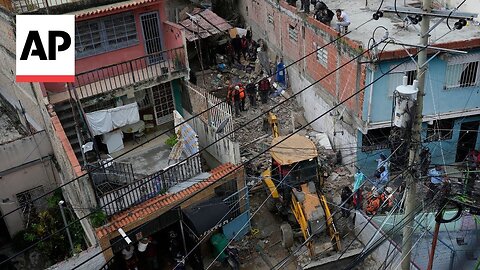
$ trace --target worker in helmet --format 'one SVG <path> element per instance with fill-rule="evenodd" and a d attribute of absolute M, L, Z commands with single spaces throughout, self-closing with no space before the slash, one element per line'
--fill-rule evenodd
<path fill-rule="evenodd" d="M 388 212 L 389 211 L 393 208 L 394 203 L 393 194 L 393 189 L 390 187 L 386 187 L 381 195 L 381 203 L 383 204 L 382 211 Z"/>
<path fill-rule="evenodd" d="M 375 188 L 373 187 L 371 192 L 369 192 L 367 200 L 367 205 L 365 211 L 367 215 L 375 215 L 378 211 L 381 205 L 381 198 L 379 194 Z"/>

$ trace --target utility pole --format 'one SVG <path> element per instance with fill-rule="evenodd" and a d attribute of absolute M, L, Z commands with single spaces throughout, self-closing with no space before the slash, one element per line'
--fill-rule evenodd
<path fill-rule="evenodd" d="M 427 49 L 422 49 L 418 55 L 417 79 L 418 83 L 418 88 L 416 112 L 412 129 L 408 165 L 408 172 L 406 182 L 406 198 L 404 215 L 407 215 L 406 223 L 403 228 L 402 254 L 403 260 L 401 263 L 402 270 L 409 270 L 410 268 L 413 231 L 413 222 L 415 217 L 414 210 L 416 206 L 417 192 L 416 184 L 417 184 L 416 178 L 419 167 L 419 151 L 421 143 L 421 127 L 423 120 L 423 103 L 425 92 L 425 77 L 427 69 Z M 430 17 L 428 16 L 422 15 L 420 38 L 420 46 L 428 46 L 429 31 L 430 25 Z M 431 9 L 432 0 L 423 0 L 423 12 L 430 13 Z"/>

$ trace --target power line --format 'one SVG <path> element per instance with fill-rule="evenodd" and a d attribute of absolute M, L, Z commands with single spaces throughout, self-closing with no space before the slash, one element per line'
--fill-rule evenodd
<path fill-rule="evenodd" d="M 211 143 L 199 151 L 200 152 L 212 146 L 219 141 L 229 136 L 238 130 L 243 128 L 253 121 L 257 119 L 262 115 L 278 107 L 289 100 L 292 99 L 307 89 L 311 87 L 358 58 L 370 50 L 369 48 L 368 50 L 364 51 L 349 61 L 348 61 L 327 74 L 318 80 L 303 89 L 264 112 L 262 112 L 259 116 L 252 119 L 248 121 L 242 126 L 230 132 L 222 137 Z M 71 225 L 91 215 L 93 212 L 82 217 L 78 219 L 59 230 L 41 239 L 40 240 L 1 263 L 2 264 L 7 261 L 21 254 L 37 245 L 37 244 L 46 240 L 50 238 L 53 234 L 58 233 L 62 231 Z M 352 32 L 350 31 L 340 36 L 309 54 L 301 58 L 302 59 L 325 47 L 329 45 L 348 34 Z M 347 99 L 333 107 L 330 111 L 338 107 L 348 100 L 356 95 L 361 92 L 364 88 L 358 91 Z M 178 126 L 202 114 L 225 101 L 218 103 L 214 106 L 193 117 L 192 117 L 176 126 Z M 130 190 L 114 200 L 104 205 L 106 206 L 134 191 Z M 275 145 L 279 144 L 300 130 L 308 126 L 308 124 L 300 129 L 281 140 Z M 195 156 L 196 154 L 188 157 L 179 162 L 183 162 Z M 266 149 L 265 151 L 251 159 L 252 160 L 267 151 L 272 147 Z M 59 187 L 59 188 L 64 186 L 69 183 L 73 182 L 75 179 L 67 183 Z M 120 156 L 124 155 L 134 149 L 132 149 L 124 153 Z M 173 167 L 168 167 L 163 173 L 167 171 Z M 370 21 L 369 20 L 358 27 L 357 29 L 363 25 Z M 143 145 L 149 141 L 142 143 L 139 147 Z M 14 210 L 6 214 L 11 214 Z M 44 194 L 38 198 L 45 196 Z M 145 183 L 139 186 L 143 186 L 146 182 Z M 289 65 L 290 67 L 293 63 Z M 298 62 L 299 60 L 295 61 Z"/>
<path fill-rule="evenodd" d="M 272 148 L 286 140 L 307 126 L 316 121 L 327 114 L 340 106 L 361 92 L 370 85 L 370 84 L 357 91 L 349 97 L 325 112 L 315 119 L 308 123 L 303 127 L 288 135 L 275 144 L 269 147 L 260 153 L 248 160 L 242 163 L 242 166 L 246 164 L 265 153 Z M 320 79 L 303 89 L 287 99 L 283 101 L 266 111 L 267 112 L 279 106 L 288 100 L 294 97 L 312 86 L 331 74 L 337 70 L 334 70 Z M 350 62 L 369 51 L 370 50 L 366 50 L 353 59 L 339 67 L 336 69 L 340 69 Z M 372 84 L 380 79 L 380 77 L 374 81 L 370 83 Z M 246 123 L 247 124 L 256 119 L 252 119 L 252 120 Z M 221 178 L 228 176 L 231 172 Z M 223 137 L 231 135 L 227 134 Z"/>
<path fill-rule="evenodd" d="M 175 128 L 180 126 L 188 122 L 218 106 L 226 102 L 227 101 L 222 101 L 185 120 L 182 122 L 156 136 L 125 152 L 114 158 L 112 161 L 116 160 L 125 155 L 141 147 L 159 137 L 167 133 L 175 130 Z M 285 70 L 291 66 L 312 55 L 318 51 L 323 49 L 327 46 L 339 40 L 352 32 L 353 31 L 348 32 L 343 34 L 338 36 L 338 37 L 297 60 L 286 66 L 281 71 Z M 86 173 L 71 180 L 65 183 L 50 191 L 43 194 L 38 197 L 31 200 L 33 202 L 44 197 L 69 184 L 80 179 L 88 174 L 88 172 L 92 172 L 103 167 L 104 166 L 97 166 Z M 237 129 L 224 136 L 208 146 L 199 151 L 200 152 L 206 149 L 211 146 L 215 143 L 221 140 L 234 133 L 234 131 L 238 130 L 244 127 L 248 124 L 257 119 L 258 118 L 253 118 L 253 119 Z M 261 115 L 269 111 L 274 109 L 288 100 L 304 91 L 309 87 L 304 89 L 285 100 L 265 112 L 262 112 Z M 1 218 L 11 214 L 17 211 L 22 207 L 18 207 L 2 215 Z M 354 29 L 355 30 L 361 27 L 372 20 L 371 18 Z M 322 80 L 334 72 L 331 72 L 319 80 L 314 83 L 315 84 Z M 262 79 L 273 77 L 274 75 L 266 76 Z M 190 156 L 181 161 L 182 162 L 192 157 Z M 335 71 L 341 68 L 346 65 L 342 65 L 334 71 Z M 205 20 L 210 24 L 214 25 L 209 20 Z M 166 172 L 170 167 L 165 170 Z"/>

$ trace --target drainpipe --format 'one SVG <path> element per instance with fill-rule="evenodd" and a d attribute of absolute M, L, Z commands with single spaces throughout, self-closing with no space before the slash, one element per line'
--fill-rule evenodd
<path fill-rule="evenodd" d="M 371 84 L 370 87 L 369 100 L 367 116 L 366 128 L 368 128 L 369 123 L 370 125 L 371 117 L 371 111 L 373 95 L 373 84 Z M 374 78 L 374 73 L 372 68 L 371 71 L 371 78 L 370 83 L 373 82 Z"/>

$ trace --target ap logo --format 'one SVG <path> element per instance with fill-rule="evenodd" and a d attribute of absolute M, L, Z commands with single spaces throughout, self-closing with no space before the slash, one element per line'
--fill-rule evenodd
<path fill-rule="evenodd" d="M 74 15 L 16 15 L 16 82 L 74 82 L 75 78 L 75 20 Z"/>

